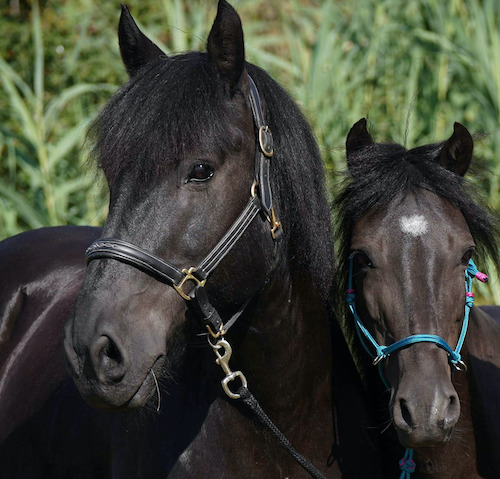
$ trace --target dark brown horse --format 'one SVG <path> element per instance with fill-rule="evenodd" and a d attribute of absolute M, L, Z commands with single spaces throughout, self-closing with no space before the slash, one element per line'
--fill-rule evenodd
<path fill-rule="evenodd" d="M 461 351 L 457 344 L 467 318 L 466 283 L 471 256 L 488 254 L 498 264 L 498 227 L 492 214 L 475 200 L 463 178 L 472 159 L 472 138 L 464 126 L 455 123 L 454 133 L 445 143 L 420 147 L 409 151 L 398 145 L 373 143 L 364 119 L 354 125 L 347 138 L 347 160 L 350 177 L 337 202 L 342 247 L 340 272 L 346 279 L 351 262 L 353 312 L 357 318 L 361 339 L 372 353 L 390 392 L 390 413 L 401 444 L 415 449 L 416 477 L 435 478 L 500 477 L 500 463 L 498 457 L 500 418 L 497 405 L 500 400 L 500 327 L 485 311 L 473 307 L 465 343 Z M 468 376 L 462 370 L 459 354 L 468 366 Z M 350 318 L 350 330 L 354 328 L 354 319 Z"/>
<path fill-rule="evenodd" d="M 222 0 L 207 43 L 208 54 L 195 52 L 168 58 L 140 32 L 127 10 L 123 10 L 119 31 L 121 54 L 131 78 L 100 115 L 94 126 L 95 154 L 110 187 L 110 211 L 103 235 L 89 250 L 89 264 L 75 310 L 66 327 L 65 345 L 71 374 L 84 398 L 93 405 L 111 411 L 93 410 L 80 400 L 72 384 L 63 379 L 39 412 L 9 435 L 0 451 L 0 464 L 10 477 L 135 478 L 198 477 L 309 477 L 250 414 L 247 408 L 225 395 L 219 383 L 224 377 L 211 347 L 219 348 L 219 338 L 211 340 L 197 318 L 201 315 L 216 335 L 231 318 L 239 318 L 224 336 L 234 348 L 230 363 L 218 362 L 244 374 L 251 389 L 267 413 L 297 449 L 329 478 L 340 477 L 338 458 L 341 454 L 344 477 L 361 477 L 369 464 L 370 477 L 381 477 L 379 456 L 368 430 L 368 414 L 346 343 L 330 321 L 329 308 L 333 277 L 329 210 L 324 188 L 323 165 L 308 124 L 284 90 L 262 70 L 245 62 L 243 36 L 238 14 Z M 332 383 L 339 417 L 334 419 L 332 409 Z M 335 429 L 339 431 L 339 446 L 333 451 Z M 195 308 L 189 301 L 207 292 Z M 367 463 L 357 460 L 361 449 Z M 76 262 L 81 273 L 80 255 Z"/>

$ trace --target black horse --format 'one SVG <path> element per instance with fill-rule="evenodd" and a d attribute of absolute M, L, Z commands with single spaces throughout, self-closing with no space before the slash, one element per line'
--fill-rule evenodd
<path fill-rule="evenodd" d="M 18 235 L 0 242 L 0 263 L 2 271 L 2 285 L 0 296 L 0 444 L 14 430 L 43 407 L 44 401 L 55 391 L 62 380 L 67 377 L 62 346 L 64 324 L 74 307 L 85 270 L 84 252 L 91 242 L 99 236 L 101 229 L 88 227 L 60 227 L 36 230 Z"/>
<path fill-rule="evenodd" d="M 446 478 L 500 477 L 500 463 L 498 457 L 500 418 L 497 405 L 500 400 L 500 327 L 486 311 L 498 314 L 498 308 L 472 309 L 465 344 L 460 351 L 461 335 L 466 333 L 468 312 L 473 295 L 464 286 L 476 272 L 470 261 L 473 254 L 481 259 L 487 254 L 498 264 L 499 236 L 498 223 L 493 214 L 476 199 L 471 186 L 463 179 L 472 159 L 473 140 L 466 128 L 457 123 L 452 136 L 444 143 L 407 150 L 399 145 L 374 143 L 363 119 L 354 125 L 346 139 L 347 161 L 350 177 L 336 201 L 342 245 L 339 273 L 343 278 L 353 313 L 359 320 L 358 327 L 362 341 L 373 355 L 390 392 L 390 411 L 400 442 L 406 447 L 415 449 L 416 477 Z M 349 316 L 347 327 L 354 331 L 355 319 Z M 468 364 L 468 377 L 463 371 Z"/>
<path fill-rule="evenodd" d="M 225 378 L 214 359 L 246 381 L 266 412 L 285 434 L 293 445 L 329 478 L 340 477 L 338 456 L 342 456 L 344 477 L 361 477 L 367 465 L 357 459 L 361 452 L 367 460 L 371 477 L 381 477 L 379 455 L 367 429 L 369 418 L 349 352 L 328 312 L 333 278 L 332 240 L 322 161 L 307 122 L 283 89 L 262 70 L 245 62 L 242 26 L 235 10 L 222 0 L 207 43 L 208 54 L 197 52 L 168 57 L 140 32 L 127 9 L 123 9 L 119 31 L 121 55 L 131 78 L 104 109 L 92 129 L 95 140 L 94 153 L 107 178 L 110 191 L 110 213 L 101 239 L 88 248 L 89 264 L 75 310 L 66 327 L 65 347 L 71 374 L 87 402 L 112 411 L 94 411 L 79 400 L 72 385 L 64 380 L 39 413 L 7 438 L 0 460 L 13 477 L 309 477 L 259 423 L 255 422 L 244 405 L 228 398 L 219 384 L 223 378 L 231 394 L 241 391 L 229 373 Z M 36 460 L 29 473 L 19 452 L 15 461 L 9 458 L 27 438 Z M 332 380 L 338 417 L 332 414 Z M 229 342 L 235 350 L 228 364 Z M 340 447 L 332 451 L 337 431 Z M 43 442 L 48 428 L 51 440 Z"/>

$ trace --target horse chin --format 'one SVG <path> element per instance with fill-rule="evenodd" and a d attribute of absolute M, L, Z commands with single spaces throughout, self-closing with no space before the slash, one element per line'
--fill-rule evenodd
<path fill-rule="evenodd" d="M 442 446 L 450 440 L 454 428 L 452 428 L 446 431 L 441 430 L 429 431 L 424 429 L 414 428 L 410 430 L 402 430 L 396 427 L 399 441 L 404 447 L 415 449 L 425 447 L 437 447 Z"/>
<path fill-rule="evenodd" d="M 95 380 L 86 381 L 84 378 L 74 378 L 77 387 L 84 400 L 90 405 L 97 408 L 111 410 L 128 410 L 137 409 L 145 405 L 152 395 L 158 391 L 158 383 L 157 378 L 160 375 L 164 360 L 164 356 L 160 356 L 146 372 L 141 375 L 142 379 L 137 381 L 132 378 L 129 378 L 116 384 L 105 384 Z"/>

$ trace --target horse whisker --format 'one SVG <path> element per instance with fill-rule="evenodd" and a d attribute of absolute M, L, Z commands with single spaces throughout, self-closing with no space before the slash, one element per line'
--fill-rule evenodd
<path fill-rule="evenodd" d="M 384 434 L 391 426 L 392 425 L 392 421 L 389 421 L 382 431 L 381 432 L 380 434 Z"/>
<path fill-rule="evenodd" d="M 158 382 L 155 374 L 153 369 L 151 367 L 151 372 L 154 380 L 157 392 L 158 399 L 156 411 L 159 413 L 160 409 L 161 401 L 161 396 Z"/>

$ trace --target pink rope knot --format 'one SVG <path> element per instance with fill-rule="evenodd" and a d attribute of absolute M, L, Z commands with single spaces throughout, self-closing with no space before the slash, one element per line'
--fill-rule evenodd
<path fill-rule="evenodd" d="M 401 471 L 409 473 L 409 474 L 414 472 L 416 467 L 416 465 L 413 459 L 409 459 L 402 458 L 399 462 L 399 466 Z"/>
<path fill-rule="evenodd" d="M 475 276 L 480 281 L 484 283 L 487 283 L 488 281 L 488 277 L 487 275 L 483 273 L 478 271 Z"/>
<path fill-rule="evenodd" d="M 353 289 L 347 289 L 346 292 L 347 294 L 351 294 L 355 292 L 355 290 Z"/>

